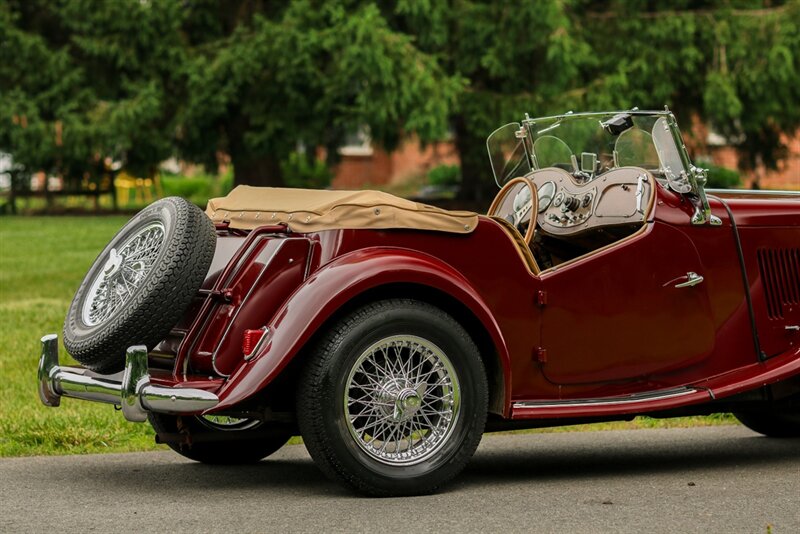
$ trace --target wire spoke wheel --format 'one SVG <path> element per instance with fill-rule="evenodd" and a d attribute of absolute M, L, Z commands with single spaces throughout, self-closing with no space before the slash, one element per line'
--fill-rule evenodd
<path fill-rule="evenodd" d="M 358 446 L 373 459 L 392 466 L 412 465 L 423 461 L 436 454 L 451 434 L 459 416 L 460 390 L 458 379 L 452 364 L 443 351 L 428 339 L 410 335 L 399 335 L 383 339 L 370 346 L 361 354 L 349 374 L 344 401 L 347 427 Z"/>
<path fill-rule="evenodd" d="M 406 298 L 392 298 L 366 303 L 333 323 L 316 342 L 299 378 L 296 400 L 298 426 L 309 454 L 327 476 L 365 494 L 376 496 L 421 495 L 434 491 L 462 470 L 478 446 L 485 426 L 488 406 L 488 384 L 480 352 L 464 327 L 445 311 L 428 303 Z"/>
<path fill-rule="evenodd" d="M 284 425 L 265 423 L 257 419 L 215 414 L 196 416 L 180 416 L 150 411 L 148 418 L 155 431 L 170 448 L 182 456 L 202 463 L 226 465 L 255 463 L 279 450 L 292 437 L 292 427 Z M 184 438 L 175 440 L 176 435 Z"/>
<path fill-rule="evenodd" d="M 254 428 L 262 423 L 257 419 L 242 418 L 225 415 L 213 415 L 202 415 L 197 418 L 200 423 L 209 428 L 214 430 L 229 431 L 245 430 Z"/>
<path fill-rule="evenodd" d="M 141 228 L 120 247 L 111 249 L 104 265 L 92 283 L 82 309 L 82 320 L 86 326 L 95 326 L 106 321 L 128 302 L 153 268 L 164 244 L 165 236 L 165 228 L 161 222 L 154 222 Z"/>
<path fill-rule="evenodd" d="M 206 277 L 214 256 L 217 238 L 213 223 L 199 207 L 180 197 L 168 197 L 153 203 L 135 215 L 119 230 L 94 261 L 70 304 L 64 323 L 64 346 L 73 357 L 87 368 L 102 374 L 118 372 L 124 368 L 126 350 L 132 345 L 145 345 L 150 350 L 163 340 L 188 309 Z"/>

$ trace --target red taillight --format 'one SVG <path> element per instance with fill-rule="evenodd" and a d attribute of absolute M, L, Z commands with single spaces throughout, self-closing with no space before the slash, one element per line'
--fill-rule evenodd
<path fill-rule="evenodd" d="M 256 330 L 245 330 L 243 334 L 242 349 L 244 355 L 247 356 L 251 355 L 255 349 L 258 343 L 266 332 L 266 329 L 258 329 Z"/>

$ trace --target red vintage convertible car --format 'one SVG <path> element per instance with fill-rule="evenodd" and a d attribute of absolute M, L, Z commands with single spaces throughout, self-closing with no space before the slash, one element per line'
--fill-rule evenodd
<path fill-rule="evenodd" d="M 64 327 L 64 346 L 84 367 L 60 366 L 56 335 L 44 336 L 38 376 L 41 401 L 55 407 L 63 396 L 118 405 L 129 421 L 150 421 L 159 440 L 190 459 L 212 463 L 258 462 L 299 433 L 314 460 L 329 476 L 372 496 L 429 493 L 456 475 L 469 460 L 485 431 L 628 419 L 643 414 L 655 417 L 732 412 L 748 427 L 767 436 L 800 436 L 800 195 L 792 192 L 704 191 L 705 173 L 691 164 L 673 115 L 669 111 L 612 113 L 586 113 L 525 120 L 498 129 L 488 140 L 489 155 L 500 190 L 487 215 L 442 210 L 376 192 L 311 191 L 241 187 L 209 204 L 206 213 L 178 197 L 159 200 L 134 217 L 97 257 L 69 308 Z"/>

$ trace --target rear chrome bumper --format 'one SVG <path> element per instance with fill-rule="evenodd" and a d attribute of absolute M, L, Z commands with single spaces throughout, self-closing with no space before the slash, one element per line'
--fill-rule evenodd
<path fill-rule="evenodd" d="M 200 389 L 165 387 L 151 384 L 147 366 L 147 348 L 141 345 L 131 346 L 127 351 L 124 371 L 115 375 L 103 375 L 78 367 L 61 367 L 59 363 L 57 334 L 42 337 L 42 352 L 38 369 L 39 397 L 45 406 L 58 407 L 62 396 L 117 405 L 121 407 L 124 417 L 133 423 L 146 421 L 148 412 L 156 412 L 176 414 L 196 414 L 212 408 L 220 402 L 216 394 Z"/>

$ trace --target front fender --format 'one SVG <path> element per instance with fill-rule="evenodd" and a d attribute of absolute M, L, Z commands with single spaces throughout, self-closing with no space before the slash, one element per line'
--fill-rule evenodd
<path fill-rule="evenodd" d="M 504 399 L 510 399 L 510 356 L 498 325 L 481 297 L 464 276 L 450 265 L 432 256 L 408 249 L 377 247 L 352 252 L 338 258 L 317 271 L 295 291 L 278 311 L 268 325 L 270 337 L 255 356 L 238 367 L 218 392 L 220 403 L 211 411 L 220 411 L 242 402 L 260 391 L 278 375 L 325 322 L 348 301 L 368 290 L 387 284 L 408 283 L 431 287 L 448 294 L 466 306 L 484 326 L 494 342 L 504 376 Z"/>

